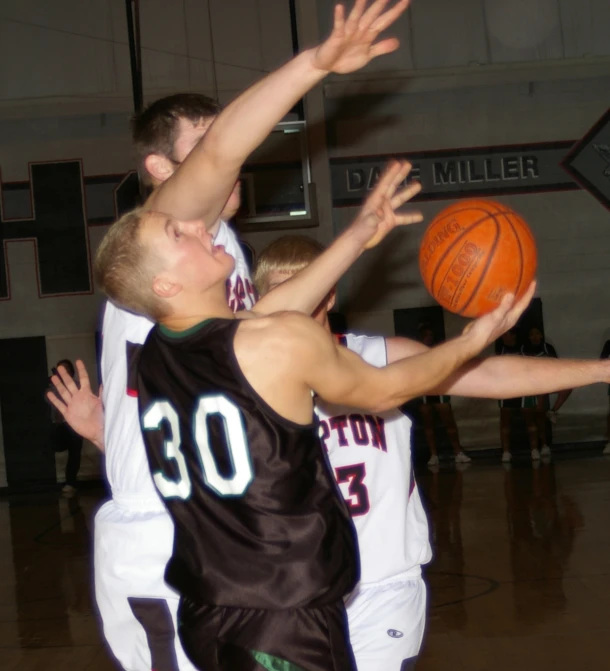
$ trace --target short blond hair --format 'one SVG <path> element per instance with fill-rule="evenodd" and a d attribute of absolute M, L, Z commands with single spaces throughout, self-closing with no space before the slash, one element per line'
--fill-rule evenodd
<path fill-rule="evenodd" d="M 325 251 L 325 247 L 314 239 L 304 235 L 287 235 L 279 238 L 265 248 L 258 257 L 253 280 L 259 295 L 265 295 L 269 289 L 269 274 L 276 271 L 283 271 L 293 274 L 305 268 Z"/>
<path fill-rule="evenodd" d="M 161 299 L 155 295 L 152 285 L 156 268 L 150 252 L 140 238 L 141 228 L 145 215 L 150 213 L 141 208 L 137 208 L 125 214 L 109 228 L 97 251 L 94 264 L 94 271 L 96 280 L 101 289 L 113 302 L 130 311 L 150 318 L 155 321 L 167 315 L 168 310 Z"/>

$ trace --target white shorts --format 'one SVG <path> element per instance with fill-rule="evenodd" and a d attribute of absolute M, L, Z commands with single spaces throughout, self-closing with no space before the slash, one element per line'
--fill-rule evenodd
<path fill-rule="evenodd" d="M 95 518 L 94 551 L 94 568 L 96 601 L 102 618 L 104 636 L 112 652 L 126 671 L 196 671 L 182 650 L 177 634 L 177 612 L 179 595 L 165 584 L 164 573 L 173 548 L 174 530 L 171 520 L 165 509 L 158 506 L 147 511 L 143 505 L 140 510 L 120 506 L 114 501 L 109 501 L 100 508 Z"/>
<path fill-rule="evenodd" d="M 424 634 L 426 614 L 426 587 L 422 577 L 404 577 L 398 576 L 387 581 L 373 584 L 359 585 L 346 602 L 351 642 L 357 665 L 358 671 L 400 671 L 404 661 L 416 657 L 419 652 Z"/>

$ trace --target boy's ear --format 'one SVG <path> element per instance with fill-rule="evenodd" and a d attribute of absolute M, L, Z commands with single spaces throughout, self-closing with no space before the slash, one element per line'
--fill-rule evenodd
<path fill-rule="evenodd" d="M 333 288 L 329 293 L 327 299 L 327 312 L 330 312 L 334 307 L 336 303 L 336 288 Z"/>
<path fill-rule="evenodd" d="M 175 171 L 175 166 L 169 159 L 159 154 L 149 154 L 144 161 L 144 165 L 146 170 L 155 181 L 162 182 L 166 181 Z"/>
<path fill-rule="evenodd" d="M 177 283 L 162 275 L 160 275 L 154 278 L 152 286 L 153 292 L 159 297 L 165 299 L 172 298 L 179 294 L 182 289 L 181 284 Z"/>

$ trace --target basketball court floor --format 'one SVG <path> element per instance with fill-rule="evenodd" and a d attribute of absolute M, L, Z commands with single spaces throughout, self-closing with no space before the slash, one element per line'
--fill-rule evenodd
<path fill-rule="evenodd" d="M 610 601 L 610 459 L 590 453 L 560 455 L 534 468 L 529 460 L 516 461 L 509 470 L 498 463 L 476 461 L 462 471 L 449 464 L 435 473 L 425 468 L 417 476 L 430 517 L 435 559 L 426 572 L 430 588 L 430 610 L 426 640 L 418 671 L 560 671 L 607 668 Z M 0 664 L 1 671 L 113 671 L 117 668 L 105 651 L 91 595 L 91 559 L 90 544 L 93 513 L 105 495 L 101 489 L 84 488 L 77 498 L 66 500 L 58 494 L 32 494 L 0 499 Z"/>

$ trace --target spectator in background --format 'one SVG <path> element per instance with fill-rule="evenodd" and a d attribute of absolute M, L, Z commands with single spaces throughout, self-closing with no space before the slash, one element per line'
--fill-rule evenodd
<path fill-rule="evenodd" d="M 610 455 L 610 403 L 607 418 L 607 443 L 603 451 L 603 454 Z M 610 340 L 607 340 L 604 344 L 600 357 L 602 359 L 606 359 L 610 358 Z M 610 400 L 610 384 L 608 390 L 609 402 Z"/>
<path fill-rule="evenodd" d="M 520 414 L 525 399 L 521 397 L 499 400 L 500 412 L 500 428 L 502 452 L 502 463 L 509 463 L 512 459 L 512 455 L 510 449 L 510 436 L 512 420 L 517 410 Z M 500 346 L 498 350 L 498 355 L 521 355 L 521 348 L 518 341 L 518 334 L 517 330 L 513 328 L 505 333 L 502 337 Z M 534 420 L 530 431 L 530 426 L 527 427 L 530 438 L 530 443 L 533 439 L 533 445 L 532 450 L 537 447 L 537 432 Z"/>
<path fill-rule="evenodd" d="M 547 442 L 547 427 L 546 422 L 547 418 L 554 424 L 556 420 L 556 415 L 571 393 L 572 389 L 559 392 L 552 408 L 549 411 L 549 395 L 545 394 L 534 397 L 526 397 L 522 411 L 526 414 L 526 423 L 528 423 L 528 431 L 533 419 L 536 435 L 536 445 L 532 449 L 532 460 L 536 460 L 543 456 L 551 455 L 551 449 Z M 527 339 L 521 349 L 523 356 L 559 358 L 554 346 L 546 342 L 542 331 L 538 326 L 532 326 L 529 331 Z M 540 444 L 541 449 L 537 450 Z"/>
<path fill-rule="evenodd" d="M 80 468 L 83 439 L 66 422 L 63 416 L 53 406 L 52 411 L 52 420 L 53 424 L 52 435 L 53 449 L 57 452 L 68 451 L 68 456 L 65 473 L 65 483 L 61 491 L 67 496 L 73 496 L 76 492 L 77 477 Z M 79 386 L 74 367 L 71 361 L 66 358 L 58 362 L 52 370 L 52 375 L 59 376 L 58 368 L 62 367 L 78 387 Z M 57 392 L 52 380 L 50 380 L 51 390 Z"/>
<path fill-rule="evenodd" d="M 419 409 L 430 454 L 428 465 L 433 467 L 439 464 L 434 422 L 434 413 L 437 414 L 446 432 L 454 453 L 455 463 L 467 463 L 472 460 L 464 453 L 460 443 L 458 430 L 451 407 L 449 396 L 424 396 L 421 401 Z M 418 333 L 418 339 L 429 348 L 438 343 L 431 324 L 426 322 L 419 326 Z"/>

